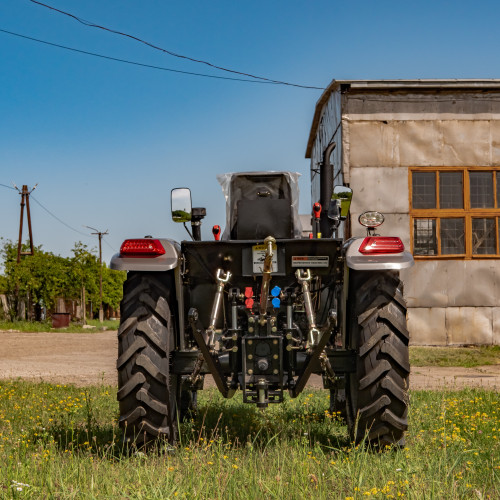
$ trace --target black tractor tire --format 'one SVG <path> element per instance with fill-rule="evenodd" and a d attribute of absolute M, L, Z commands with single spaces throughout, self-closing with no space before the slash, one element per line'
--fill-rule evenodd
<path fill-rule="evenodd" d="M 118 334 L 118 358 L 117 362 L 118 378 L 119 423 L 124 430 L 126 440 L 140 446 L 145 446 L 162 439 L 174 444 L 177 439 L 178 376 L 171 374 L 171 354 L 176 344 L 174 311 L 176 306 L 174 274 L 170 272 L 129 272 L 124 285 L 123 299 L 121 303 L 121 319 Z"/>
<path fill-rule="evenodd" d="M 347 421 L 352 439 L 358 443 L 365 439 L 372 443 L 383 445 L 404 444 L 404 434 L 408 427 L 409 385 L 410 366 L 409 361 L 409 335 L 406 324 L 406 305 L 403 295 L 403 285 L 397 271 L 350 271 L 348 309 L 348 341 L 349 347 L 356 350 L 357 360 L 357 371 L 347 375 L 346 394 Z"/>

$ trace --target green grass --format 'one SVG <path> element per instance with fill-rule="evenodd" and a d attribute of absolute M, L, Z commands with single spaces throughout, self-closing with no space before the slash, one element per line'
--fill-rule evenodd
<path fill-rule="evenodd" d="M 88 325 L 94 326 L 94 328 L 83 328 L 82 323 L 70 323 L 70 327 L 56 329 L 52 328 L 51 320 L 39 322 L 21 321 L 0 321 L 0 331 L 7 331 L 12 330 L 22 332 L 47 332 L 54 331 L 74 333 L 87 333 L 95 331 L 112 330 L 117 330 L 119 326 L 119 320 L 106 320 L 101 323 L 97 320 L 87 320 Z"/>
<path fill-rule="evenodd" d="M 470 367 L 486 365 L 500 364 L 500 346 L 472 346 L 470 347 L 410 347 L 410 362 L 412 366 L 466 367 Z"/>
<path fill-rule="evenodd" d="M 494 392 L 470 389 L 457 392 L 420 391 L 412 393 L 409 431 L 405 448 L 380 450 L 351 445 L 344 425 L 335 417 L 325 412 L 328 402 L 326 391 L 315 391 L 261 411 L 253 406 L 241 404 L 241 395 L 224 401 L 215 390 L 201 391 L 197 418 L 181 425 L 181 444 L 174 449 L 165 447 L 146 453 L 124 447 L 117 423 L 116 389 L 108 387 L 92 387 L 85 389 L 65 386 L 9 381 L 0 383 L 0 498 L 113 498 L 136 499 L 197 498 L 223 499 L 276 498 L 296 499 L 367 498 L 498 498 L 500 494 L 500 395 Z"/>

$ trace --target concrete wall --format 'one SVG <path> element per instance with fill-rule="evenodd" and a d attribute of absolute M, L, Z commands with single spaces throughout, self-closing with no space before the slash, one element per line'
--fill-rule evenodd
<path fill-rule="evenodd" d="M 351 209 L 352 231 L 353 236 L 363 236 L 366 230 L 357 223 L 358 215 L 366 210 L 378 210 L 386 216 L 386 221 L 379 231 L 383 235 L 399 235 L 406 247 L 410 249 L 410 232 L 408 166 L 500 166 L 500 96 L 496 94 L 469 92 L 444 92 L 415 94 L 387 93 L 342 94 L 342 123 L 343 175 L 354 191 Z M 500 260 L 421 260 L 411 269 L 404 272 L 405 292 L 409 308 L 409 327 L 412 343 L 424 345 L 483 344 L 500 344 Z"/>

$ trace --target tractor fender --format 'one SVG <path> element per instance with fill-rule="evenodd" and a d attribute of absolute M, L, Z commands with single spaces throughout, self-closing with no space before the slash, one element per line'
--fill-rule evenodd
<path fill-rule="evenodd" d="M 181 247 L 179 243 L 174 240 L 162 238 L 158 238 L 165 250 L 165 254 L 152 257 L 122 257 L 119 252 L 113 256 L 110 263 L 110 268 L 115 270 L 136 271 L 167 271 L 176 268 L 178 265 Z"/>
<path fill-rule="evenodd" d="M 365 237 L 351 238 L 345 242 L 343 249 L 346 257 L 347 267 L 354 270 L 399 270 L 408 268 L 414 265 L 414 260 L 412 255 L 409 251 L 405 251 L 398 253 L 365 255 L 358 251 Z"/>

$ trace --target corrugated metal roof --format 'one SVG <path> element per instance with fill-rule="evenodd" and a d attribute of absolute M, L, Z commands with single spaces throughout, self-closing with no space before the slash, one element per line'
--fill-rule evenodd
<path fill-rule="evenodd" d="M 324 105 L 328 100 L 332 92 L 342 85 L 348 85 L 351 89 L 372 91 L 377 90 L 408 90 L 412 89 L 419 90 L 441 89 L 482 90 L 500 90 L 500 79 L 411 79 L 407 80 L 332 80 L 319 99 L 316 104 L 315 111 L 308 141 L 305 158 L 310 158 L 315 137 L 320 118 L 321 111 Z"/>

